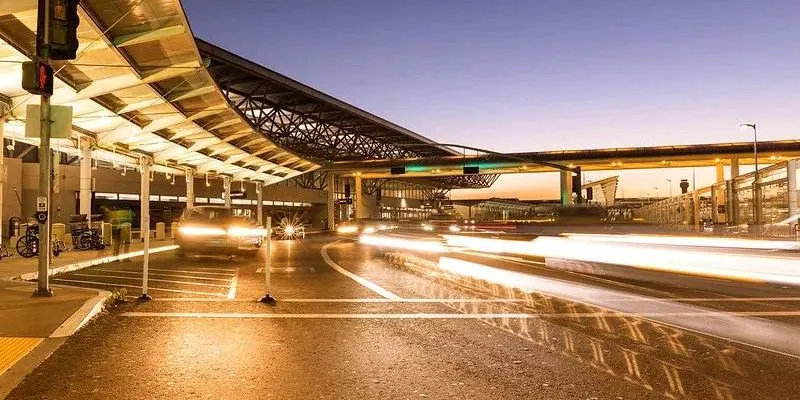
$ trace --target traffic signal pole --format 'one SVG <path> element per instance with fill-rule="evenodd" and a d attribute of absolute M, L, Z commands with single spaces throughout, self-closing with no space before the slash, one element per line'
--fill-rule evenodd
<path fill-rule="evenodd" d="M 37 289 L 34 295 L 48 297 L 54 295 L 49 286 L 49 273 L 51 258 L 51 224 L 50 220 L 51 198 L 51 181 L 52 177 L 50 147 L 50 134 L 51 122 L 49 94 L 40 94 L 40 141 L 38 159 L 39 157 L 39 183 L 37 203 L 37 212 L 43 199 L 47 214 L 45 221 L 39 221 L 38 272 Z M 50 60 L 48 46 L 50 42 L 50 28 L 45 28 L 43 34 L 43 62 L 49 65 Z M 44 0 L 44 21 L 50 21 L 50 0 Z"/>

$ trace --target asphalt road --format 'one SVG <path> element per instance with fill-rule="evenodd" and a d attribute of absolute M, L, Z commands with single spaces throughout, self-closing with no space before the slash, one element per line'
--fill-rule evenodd
<path fill-rule="evenodd" d="M 303 241 L 274 243 L 270 293 L 279 300 L 274 307 L 254 302 L 264 291 L 263 260 L 193 259 L 184 262 L 167 253 L 151 257 L 150 303 L 130 301 L 110 310 L 67 341 L 12 392 L 9 399 L 173 398 L 298 399 L 452 398 L 557 399 L 793 399 L 800 388 L 800 358 L 752 343 L 762 330 L 772 335 L 777 347 L 794 328 L 797 317 L 790 315 L 800 304 L 800 289 L 661 275 L 645 271 L 624 277 L 555 270 L 533 261 L 453 253 L 447 257 L 523 273 L 542 288 L 523 299 L 497 287 L 440 274 L 389 265 L 381 250 L 328 236 L 309 236 Z M 59 284 L 126 290 L 133 297 L 141 291 L 140 261 L 89 268 L 57 277 Z M 751 316 L 748 311 L 779 311 L 768 316 Z"/>

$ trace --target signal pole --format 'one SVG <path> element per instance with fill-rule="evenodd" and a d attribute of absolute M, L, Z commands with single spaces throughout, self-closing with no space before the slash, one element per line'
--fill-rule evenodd
<path fill-rule="evenodd" d="M 48 297 L 54 295 L 49 286 L 49 277 L 51 246 L 50 220 L 49 220 L 51 205 L 51 181 L 52 177 L 50 147 L 50 129 L 51 125 L 50 104 L 50 95 L 43 92 L 40 96 L 40 112 L 41 116 L 40 125 L 39 168 L 39 184 L 37 202 L 37 211 L 43 211 L 47 213 L 44 221 L 39 220 L 38 277 L 37 289 L 33 296 Z M 38 15 L 38 19 L 44 18 L 44 23 L 38 26 L 44 26 L 43 36 L 42 57 L 45 64 L 49 65 L 50 61 L 49 53 L 50 33 L 50 0 L 44 0 L 44 15 Z"/>

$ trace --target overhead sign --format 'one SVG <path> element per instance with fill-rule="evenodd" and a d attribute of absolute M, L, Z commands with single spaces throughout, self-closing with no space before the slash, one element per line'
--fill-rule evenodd
<path fill-rule="evenodd" d="M 51 122 L 50 135 L 51 139 L 71 139 L 72 127 L 72 106 L 50 105 L 50 118 Z M 26 110 L 25 136 L 31 138 L 36 138 L 40 137 L 40 132 L 41 110 L 39 105 L 27 105 Z"/>
<path fill-rule="evenodd" d="M 339 199 L 337 200 L 337 204 L 352 204 L 352 198 L 347 198 L 343 199 Z"/>

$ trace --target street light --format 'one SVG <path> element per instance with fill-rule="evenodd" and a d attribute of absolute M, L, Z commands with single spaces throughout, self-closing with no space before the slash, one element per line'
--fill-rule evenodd
<path fill-rule="evenodd" d="M 755 123 L 744 123 L 739 126 L 742 128 L 752 128 L 753 132 L 753 142 L 754 164 L 755 167 L 752 192 L 753 196 L 752 204 L 753 208 L 754 223 L 757 230 L 760 225 L 760 204 L 759 200 L 760 196 L 759 191 L 759 170 L 758 159 L 757 136 L 757 128 Z"/>

